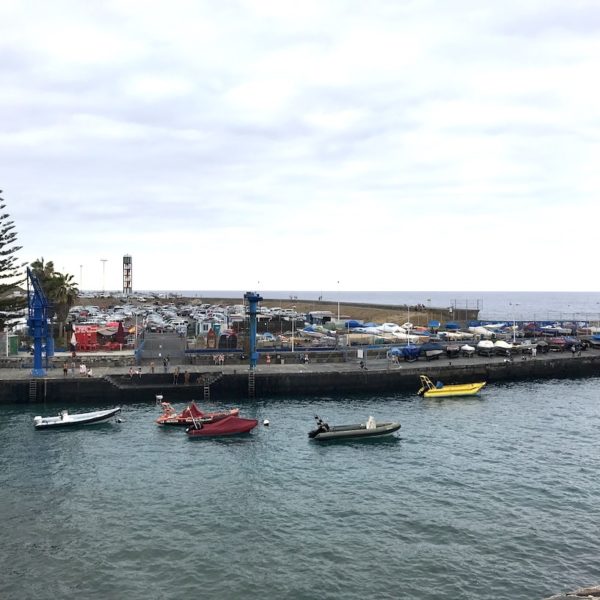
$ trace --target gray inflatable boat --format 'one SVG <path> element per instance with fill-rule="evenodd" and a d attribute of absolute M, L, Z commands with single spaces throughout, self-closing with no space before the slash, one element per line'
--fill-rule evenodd
<path fill-rule="evenodd" d="M 316 416 L 317 424 L 317 428 L 309 432 L 309 438 L 321 441 L 331 440 L 352 439 L 364 439 L 388 436 L 401 428 L 401 424 L 397 422 L 386 422 L 378 423 L 371 417 L 364 423 L 345 425 L 331 426 L 325 422 L 320 417 Z"/>

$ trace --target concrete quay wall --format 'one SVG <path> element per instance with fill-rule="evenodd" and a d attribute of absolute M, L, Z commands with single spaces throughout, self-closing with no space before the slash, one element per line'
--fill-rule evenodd
<path fill-rule="evenodd" d="M 259 367 L 255 375 L 255 395 L 257 399 L 273 397 L 324 396 L 340 397 L 340 395 L 401 391 L 415 394 L 419 386 L 419 374 L 426 374 L 433 380 L 441 380 L 448 384 L 475 381 L 497 382 L 539 379 L 600 376 L 600 352 L 578 357 L 552 355 L 533 359 L 512 361 L 463 359 L 455 361 L 442 360 L 429 362 L 403 363 L 399 366 L 391 366 L 384 361 L 371 364 L 366 371 L 353 364 L 321 364 Z M 184 384 L 182 374 L 177 384 L 173 384 L 173 375 L 168 373 L 145 374 L 132 378 L 122 372 L 92 378 L 66 377 L 3 379 L 0 383 L 0 404 L 41 402 L 66 406 L 70 404 L 121 405 L 136 403 L 154 402 L 157 394 L 163 395 L 165 400 L 177 402 L 196 400 L 203 404 L 205 379 L 214 380 L 210 387 L 210 400 L 242 403 L 248 400 L 248 370 L 239 366 L 222 371 L 197 369 L 190 370 L 189 384 Z"/>

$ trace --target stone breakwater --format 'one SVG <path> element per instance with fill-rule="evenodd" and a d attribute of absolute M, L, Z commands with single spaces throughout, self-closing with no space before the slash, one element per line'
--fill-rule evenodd
<path fill-rule="evenodd" d="M 574 598 L 600 598 L 600 584 L 599 586 L 585 587 L 569 592 L 562 593 L 549 597 L 544 600 L 568 600 Z"/>
<path fill-rule="evenodd" d="M 385 393 L 401 392 L 416 393 L 419 387 L 419 375 L 426 374 L 433 380 L 440 380 L 447 384 L 480 381 L 487 381 L 489 385 L 498 382 L 558 378 L 574 378 L 600 376 L 600 351 L 594 349 L 579 356 L 570 356 L 560 353 L 510 361 L 497 357 L 480 357 L 393 364 L 384 358 L 368 359 L 364 370 L 355 361 L 341 362 L 330 361 L 306 364 L 282 364 L 260 365 L 254 373 L 254 398 L 309 396 L 333 396 L 378 392 Z M 64 405 L 71 403 L 122 404 L 154 401 L 157 393 L 172 401 L 200 400 L 204 398 L 240 403 L 252 397 L 249 388 L 250 379 L 247 364 L 237 364 L 221 366 L 190 365 L 170 366 L 170 371 L 150 373 L 145 368 L 140 376 L 130 376 L 124 367 L 117 368 L 105 367 L 94 368 L 94 377 L 62 376 L 62 370 L 54 369 L 51 376 L 33 379 L 20 369 L 17 377 L 14 370 L 4 369 L 0 374 L 0 402 L 4 404 L 42 402 Z M 172 368 L 179 368 L 179 376 L 175 378 Z"/>

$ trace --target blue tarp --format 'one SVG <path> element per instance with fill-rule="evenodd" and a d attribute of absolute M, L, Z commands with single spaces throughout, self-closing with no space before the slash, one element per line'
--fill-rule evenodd
<path fill-rule="evenodd" d="M 402 356 L 406 358 L 416 358 L 420 355 L 421 347 L 417 346 L 407 346 L 402 348 Z"/>
<path fill-rule="evenodd" d="M 461 327 L 460 326 L 458 323 L 454 322 L 448 322 L 445 324 L 445 328 L 448 329 L 453 330 L 457 330 Z"/>
<path fill-rule="evenodd" d="M 358 321 L 354 320 L 347 320 L 345 324 L 347 328 L 363 327 L 363 324 Z"/>
<path fill-rule="evenodd" d="M 441 324 L 440 321 L 436 320 L 432 320 L 428 322 L 427 327 L 432 328 L 439 328 Z"/>
<path fill-rule="evenodd" d="M 444 348 L 441 344 L 434 342 L 428 342 L 418 347 L 420 348 L 422 352 L 436 350 L 443 350 Z"/>

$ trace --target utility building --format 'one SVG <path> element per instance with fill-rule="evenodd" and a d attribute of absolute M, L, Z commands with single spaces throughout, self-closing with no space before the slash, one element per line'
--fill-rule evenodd
<path fill-rule="evenodd" d="M 133 290 L 132 285 L 132 259 L 131 255 L 125 255 L 123 258 L 123 295 L 131 295 Z"/>

